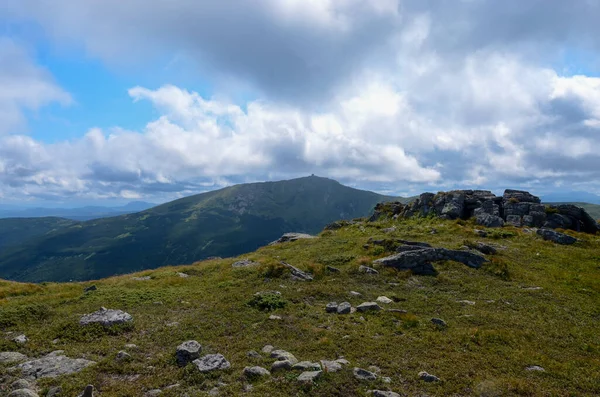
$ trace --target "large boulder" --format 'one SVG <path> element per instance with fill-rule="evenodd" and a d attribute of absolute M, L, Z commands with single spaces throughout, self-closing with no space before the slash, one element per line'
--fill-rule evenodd
<path fill-rule="evenodd" d="M 179 345 L 176 350 L 176 359 L 179 366 L 185 366 L 189 363 L 199 358 L 202 347 L 197 341 L 193 340 L 189 340 Z"/>
<path fill-rule="evenodd" d="M 200 372 L 211 372 L 217 370 L 222 370 L 230 368 L 230 363 L 226 360 L 224 356 L 220 354 L 210 354 L 195 360 L 193 362 L 196 366 Z"/>
<path fill-rule="evenodd" d="M 80 325 L 87 325 L 96 323 L 108 327 L 114 325 L 127 323 L 132 321 L 133 319 L 131 315 L 123 311 L 119 310 L 107 309 L 103 307 L 99 310 L 93 313 L 82 316 L 79 322 Z"/>
<path fill-rule="evenodd" d="M 536 203 L 538 204 L 542 202 L 539 197 L 533 195 L 528 192 L 518 190 L 506 189 L 503 195 L 503 202 L 517 202 Z"/>
<path fill-rule="evenodd" d="M 20 369 L 23 377 L 27 379 L 36 380 L 42 378 L 51 378 L 76 373 L 91 365 L 96 363 L 93 361 L 82 359 L 74 359 L 64 356 L 60 350 L 56 352 L 53 352 L 42 358 L 25 362 L 17 366 L 16 369 Z"/>
<path fill-rule="evenodd" d="M 578 231 L 583 232 L 590 233 L 594 234 L 600 230 L 597 223 L 583 208 L 570 204 L 563 204 L 555 207 L 561 215 L 566 216 L 571 219 L 572 223 L 572 229 Z"/>
<path fill-rule="evenodd" d="M 571 236 L 549 229 L 541 228 L 543 229 L 538 229 L 537 234 L 541 236 L 544 240 L 548 240 L 563 245 L 570 245 L 576 243 L 577 239 Z"/>

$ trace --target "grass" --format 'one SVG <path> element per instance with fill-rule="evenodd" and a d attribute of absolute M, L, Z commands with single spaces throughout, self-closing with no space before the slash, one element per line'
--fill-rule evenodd
<path fill-rule="evenodd" d="M 43 389 L 62 384 L 65 395 L 78 395 L 88 383 L 94 384 L 102 397 L 141 396 L 145 390 L 163 388 L 162 396 L 201 396 L 222 381 L 221 396 L 242 395 L 245 381 L 241 375 L 244 366 L 260 365 L 269 369 L 273 359 L 247 357 L 247 352 L 270 344 L 293 353 L 298 359 L 314 361 L 344 357 L 355 367 L 379 366 L 382 376 L 392 377 L 392 384 L 359 382 L 353 378 L 350 368 L 338 373 L 326 374 L 315 385 L 301 386 L 295 379 L 298 373 L 286 372 L 253 382 L 251 396 L 364 396 L 369 389 L 389 389 L 409 395 L 446 396 L 450 395 L 587 396 L 600 395 L 600 237 L 569 232 L 583 240 L 572 246 L 558 246 L 515 228 L 507 227 L 485 239 L 475 236 L 473 223 L 420 219 L 355 224 L 320 234 L 320 238 L 266 247 L 238 258 L 206 261 L 186 266 L 170 267 L 91 282 L 35 285 L 0 282 L 0 330 L 26 334 L 31 341 L 21 347 L 10 340 L 9 334 L 0 339 L 0 351 L 19 351 L 34 358 L 61 348 L 69 357 L 90 359 L 99 363 L 78 374 L 39 382 Z M 459 248 L 467 241 L 484 241 L 500 249 L 482 269 L 475 270 L 456 263 L 437 263 L 438 277 L 424 277 L 382 268 L 378 276 L 358 273 L 358 266 L 389 254 L 382 246 L 363 247 L 371 237 L 419 240 L 449 248 Z M 187 339 L 196 339 L 203 345 L 203 353 L 222 353 L 232 364 L 231 370 L 200 375 L 192 366 L 178 368 L 174 356 L 175 347 Z M 79 328 L 78 317 L 102 307 L 126 310 L 135 317 L 132 325 L 107 330 L 99 327 Z M 325 313 L 326 303 L 348 301 L 354 306 L 382 295 L 395 300 L 385 308 L 404 309 L 407 313 L 380 312 L 339 315 Z M 314 282 L 295 282 L 279 263 L 283 260 L 315 275 Z M 129 362 L 115 362 L 115 354 L 130 342 L 138 346 Z M 230 264 L 241 257 L 260 262 L 262 266 L 233 269 Z M 417 380 L 419 371 L 426 371 L 441 378 L 443 382 L 430 384 Z M 446 320 L 448 328 L 435 327 L 430 321 L 434 316 Z M 547 372 L 527 372 L 526 366 L 541 365 Z M 264 294 L 257 300 L 255 293 L 278 290 L 282 295 Z M 83 293 L 84 287 L 96 284 L 97 291 Z M 132 276 L 151 276 L 152 280 L 134 281 Z M 327 265 L 339 268 L 341 273 L 327 272 Z M 381 231 L 391 226 L 398 228 L 392 234 Z M 6 368 L 0 367 L 0 379 L 7 375 Z M 271 314 L 281 316 L 282 320 L 268 320 Z M 461 300 L 475 301 L 475 305 L 460 304 Z M 189 278 L 178 277 L 177 272 L 189 273 Z M 349 291 L 359 291 L 363 296 L 352 296 Z M 181 385 L 173 389 L 163 389 L 175 383 Z"/>

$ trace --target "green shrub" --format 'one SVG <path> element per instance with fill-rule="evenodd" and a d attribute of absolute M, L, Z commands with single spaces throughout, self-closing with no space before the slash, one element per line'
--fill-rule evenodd
<path fill-rule="evenodd" d="M 287 269 L 282 265 L 278 263 L 271 263 L 262 267 L 262 272 L 263 277 L 272 279 L 275 278 L 281 278 Z"/>
<path fill-rule="evenodd" d="M 323 256 L 318 258 L 318 262 L 325 265 L 334 266 L 338 266 L 346 264 L 354 260 L 356 255 L 348 254 L 334 254 L 332 255 Z"/>
<path fill-rule="evenodd" d="M 287 305 L 287 301 L 282 298 L 281 295 L 274 292 L 269 292 L 256 295 L 247 303 L 250 306 L 258 309 L 262 311 L 271 311 L 279 308 L 283 308 Z"/>
<path fill-rule="evenodd" d="M 509 199 L 508 202 L 512 204 L 520 203 L 519 202 L 519 200 L 517 198 L 513 197 Z"/>
<path fill-rule="evenodd" d="M 34 304 L 30 305 L 26 305 L 12 308 L 3 308 L 0 312 L 0 328 L 5 328 L 24 324 L 35 321 L 42 321 L 49 318 L 51 311 L 49 306 L 41 304 Z"/>
<path fill-rule="evenodd" d="M 551 206 L 547 205 L 545 208 L 545 213 L 549 215 L 559 213 L 559 212 L 558 208 Z"/>

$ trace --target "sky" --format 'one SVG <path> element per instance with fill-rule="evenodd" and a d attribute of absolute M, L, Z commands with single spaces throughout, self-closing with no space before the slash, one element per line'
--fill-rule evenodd
<path fill-rule="evenodd" d="M 579 191 L 600 194 L 600 0 L 254 0 L 1 0 L 0 5 L 0 204 L 28 203 L 37 205 L 111 203 L 141 200 L 160 202 L 238 183 L 292 178 L 314 174 L 335 179 L 348 185 L 389 194 L 407 195 L 460 188 L 488 189 L 521 188 L 540 194 Z"/>

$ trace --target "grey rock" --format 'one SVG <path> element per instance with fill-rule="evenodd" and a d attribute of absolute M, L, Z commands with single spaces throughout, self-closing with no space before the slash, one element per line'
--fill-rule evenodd
<path fill-rule="evenodd" d="M 350 291 L 349 294 L 353 296 L 361 296 L 362 294 L 358 292 L 354 291 Z"/>
<path fill-rule="evenodd" d="M 244 376 L 248 378 L 253 379 L 260 378 L 266 376 L 270 376 L 270 372 L 266 369 L 259 366 L 256 366 L 252 367 L 245 367 L 243 371 Z"/>
<path fill-rule="evenodd" d="M 350 303 L 348 302 L 343 302 L 339 304 L 337 308 L 337 313 L 340 314 L 347 314 L 351 313 L 352 308 Z"/>
<path fill-rule="evenodd" d="M 571 236 L 553 230 L 542 228 L 543 229 L 538 229 L 537 234 L 541 236 L 545 240 L 551 241 L 563 245 L 569 245 L 573 244 L 579 240 Z"/>
<path fill-rule="evenodd" d="M 487 214 L 481 214 L 477 216 L 476 217 L 476 223 L 483 226 L 491 228 L 496 228 L 504 226 L 504 221 L 501 217 L 493 215 Z"/>
<path fill-rule="evenodd" d="M 193 362 L 196 366 L 200 372 L 209 372 L 217 370 L 222 370 L 230 368 L 230 363 L 226 360 L 224 356 L 220 354 L 210 354 L 195 360 Z"/>
<path fill-rule="evenodd" d="M 331 266 L 327 265 L 329 266 L 326 266 L 326 270 L 331 273 L 340 273 L 341 271 L 341 270 L 335 267 Z"/>
<path fill-rule="evenodd" d="M 526 371 L 541 372 L 545 372 L 545 370 L 544 368 L 540 366 L 535 365 L 526 368 Z"/>
<path fill-rule="evenodd" d="M 281 261 L 280 263 L 284 266 L 291 270 L 292 275 L 298 279 L 304 281 L 311 281 L 313 280 L 313 276 L 308 273 L 304 272 L 297 268 L 285 262 Z"/>
<path fill-rule="evenodd" d="M 158 396 L 162 394 L 162 390 L 160 389 L 152 389 L 154 390 L 150 390 L 145 393 L 144 392 L 144 397 L 154 397 Z"/>
<path fill-rule="evenodd" d="M 340 371 L 343 367 L 342 368 L 342 363 L 335 361 L 321 360 L 321 364 L 322 368 L 325 372 L 331 373 Z"/>
<path fill-rule="evenodd" d="M 533 195 L 528 192 L 518 190 L 506 189 L 503 195 L 503 201 L 508 203 L 512 199 L 518 202 L 534 203 L 538 204 L 542 202 L 539 197 Z"/>
<path fill-rule="evenodd" d="M 189 275 L 185 273 L 181 272 L 178 272 L 175 274 L 181 278 L 189 278 Z"/>
<path fill-rule="evenodd" d="M 97 290 L 97 289 L 96 285 L 91 285 L 93 286 L 90 286 L 84 289 L 84 293 L 95 291 Z"/>
<path fill-rule="evenodd" d="M 391 227 L 389 228 L 385 228 L 380 230 L 384 233 L 392 233 L 396 231 L 398 229 L 395 227 Z"/>
<path fill-rule="evenodd" d="M 46 395 L 46 397 L 57 397 L 61 396 L 62 392 L 62 387 L 58 386 L 54 386 L 49 389 Z"/>
<path fill-rule="evenodd" d="M 176 350 L 176 359 L 179 366 L 185 366 L 189 363 L 199 358 L 201 353 L 202 347 L 197 341 L 193 340 L 189 340 L 179 345 Z"/>
<path fill-rule="evenodd" d="M 17 389 L 8 394 L 8 397 L 39 397 L 39 395 L 33 391 L 29 389 Z"/>
<path fill-rule="evenodd" d="M 296 370 L 307 371 L 320 371 L 322 366 L 318 363 L 316 363 L 308 361 L 302 361 L 292 366 L 292 369 Z"/>
<path fill-rule="evenodd" d="M 22 334 L 17 336 L 12 339 L 15 343 L 19 344 L 23 344 L 27 343 L 29 339 L 24 335 Z"/>
<path fill-rule="evenodd" d="M 128 353 L 124 351 L 119 351 L 116 356 L 116 360 L 119 361 L 128 361 L 132 359 L 131 355 Z"/>
<path fill-rule="evenodd" d="M 26 362 L 19 364 L 16 368 L 21 370 L 22 375 L 28 379 L 54 378 L 54 377 L 76 373 L 91 365 L 96 363 L 93 361 L 82 359 L 72 359 L 63 355 L 60 355 L 51 353 L 42 358 Z"/>
<path fill-rule="evenodd" d="M 306 383 L 312 383 L 322 375 L 322 371 L 308 371 L 300 374 L 297 379 L 299 382 Z"/>
<path fill-rule="evenodd" d="M 247 357 L 252 358 L 260 359 L 263 357 L 260 354 L 253 350 L 247 353 Z"/>
<path fill-rule="evenodd" d="M 279 371 L 284 370 L 288 371 L 292 369 L 294 364 L 291 361 L 287 360 L 278 360 L 273 363 L 271 367 L 271 372 L 275 372 Z"/>
<path fill-rule="evenodd" d="M 477 236 L 485 238 L 489 234 L 486 231 L 477 229 L 474 229 L 474 232 Z"/>
<path fill-rule="evenodd" d="M 280 243 L 292 242 L 303 239 L 313 239 L 318 237 L 310 235 L 309 234 L 299 233 L 286 233 L 283 235 L 277 240 L 270 243 L 269 245 L 282 244 Z"/>
<path fill-rule="evenodd" d="M 151 276 L 143 276 L 141 277 L 133 277 L 130 279 L 137 281 L 146 281 L 151 280 Z"/>
<path fill-rule="evenodd" d="M 432 318 L 431 321 L 433 324 L 442 327 L 447 327 L 447 323 L 442 319 L 436 318 Z"/>
<path fill-rule="evenodd" d="M 270 315 L 269 318 L 271 320 L 282 320 L 282 317 L 277 315 Z"/>
<path fill-rule="evenodd" d="M 361 304 L 356 308 L 358 312 L 377 311 L 382 310 L 382 308 L 375 302 L 365 302 Z"/>
<path fill-rule="evenodd" d="M 426 271 L 430 272 L 433 270 L 430 262 L 443 261 L 447 260 L 459 262 L 469 267 L 475 268 L 479 268 L 488 261 L 485 257 L 468 251 L 452 250 L 444 248 L 425 248 L 421 250 L 405 252 L 400 253 L 373 261 L 376 264 L 395 268 L 399 270 L 416 270 L 420 272 Z"/>
<path fill-rule="evenodd" d="M 386 304 L 390 304 L 393 303 L 393 300 L 385 296 L 380 296 L 375 300 L 378 302 Z"/>
<path fill-rule="evenodd" d="M 375 373 L 359 368 L 355 367 L 353 371 L 354 377 L 359 380 L 369 381 L 373 381 L 377 379 L 377 375 Z"/>
<path fill-rule="evenodd" d="M 217 387 L 213 387 L 208 393 L 209 396 L 214 397 L 219 395 L 220 393 L 219 388 Z M 246 389 L 251 390 L 252 390 L 252 385 L 245 385 L 245 392 L 246 390 Z"/>
<path fill-rule="evenodd" d="M 344 366 L 349 365 L 350 363 L 349 361 L 344 358 L 340 358 L 334 361 Z"/>
<path fill-rule="evenodd" d="M 137 350 L 138 348 L 138 346 L 134 344 L 127 344 L 124 346 L 126 349 L 133 350 Z"/>
<path fill-rule="evenodd" d="M 250 267 L 260 265 L 260 263 L 245 259 L 246 260 L 243 260 L 237 261 L 232 264 L 232 267 L 236 268 L 245 267 Z"/>
<path fill-rule="evenodd" d="M 271 345 L 265 345 L 262 349 L 261 351 L 264 353 L 269 354 L 274 350 L 274 347 Z"/>
<path fill-rule="evenodd" d="M 103 308 L 93 313 L 82 316 L 79 322 L 79 324 L 83 326 L 96 323 L 108 327 L 114 325 L 127 323 L 132 321 L 133 319 L 131 315 L 123 311 Z"/>
<path fill-rule="evenodd" d="M 493 255 L 497 253 L 497 249 L 487 244 L 481 242 L 477 242 L 473 248 L 482 253 L 488 255 Z"/>
<path fill-rule="evenodd" d="M 338 305 L 337 302 L 331 302 L 326 305 L 326 312 L 329 313 L 336 313 L 338 309 Z"/>
<path fill-rule="evenodd" d="M 384 383 L 389 383 L 387 384 L 391 383 L 392 380 L 391 377 L 381 377 L 380 380 Z"/>
<path fill-rule="evenodd" d="M 299 362 L 298 361 L 296 357 L 292 354 L 284 350 L 273 350 L 270 354 L 271 358 L 274 358 L 279 361 L 290 361 L 292 365 L 293 365 Z"/>
<path fill-rule="evenodd" d="M 379 272 L 373 268 L 362 265 L 360 265 L 358 271 L 359 269 L 359 272 L 367 274 L 379 274 Z"/>
<path fill-rule="evenodd" d="M 436 376 L 428 373 L 424 371 L 423 371 L 418 374 L 419 379 L 426 382 L 437 382 L 441 380 Z"/>
<path fill-rule="evenodd" d="M 521 215 L 508 215 L 506 218 L 506 223 L 512 226 L 519 227 L 523 226 L 522 225 Z"/>
<path fill-rule="evenodd" d="M 476 304 L 476 302 L 468 300 L 461 300 L 456 302 L 459 303 L 463 305 L 467 305 L 472 306 Z"/>
<path fill-rule="evenodd" d="M 397 393 L 390 391 L 371 390 L 366 393 L 371 395 L 374 397 L 401 397 L 401 395 Z"/>
<path fill-rule="evenodd" d="M 0 352 L 0 364 L 13 364 L 21 362 L 27 360 L 27 356 L 21 353 L 17 352 Z"/>
<path fill-rule="evenodd" d="M 11 384 L 11 389 L 14 390 L 23 389 L 27 389 L 31 387 L 30 382 L 24 379 L 20 379 L 15 381 Z"/>

